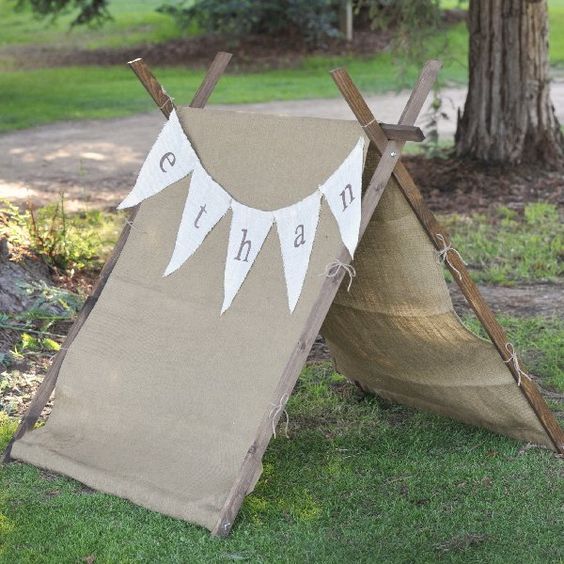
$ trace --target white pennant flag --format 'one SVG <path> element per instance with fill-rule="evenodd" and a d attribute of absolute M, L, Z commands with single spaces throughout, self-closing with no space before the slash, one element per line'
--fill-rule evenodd
<path fill-rule="evenodd" d="M 361 217 L 362 182 L 364 138 L 361 137 L 351 152 L 339 167 L 319 189 L 323 193 L 338 224 L 342 240 L 352 257 L 358 243 Z"/>
<path fill-rule="evenodd" d="M 293 312 L 299 299 L 308 267 L 311 253 L 319 219 L 321 193 L 317 191 L 303 200 L 291 206 L 277 210 L 274 213 L 278 231 L 288 296 L 289 310 Z"/>
<path fill-rule="evenodd" d="M 143 164 L 135 185 L 133 189 L 118 207 L 120 209 L 131 207 L 156 194 L 189 174 L 199 161 L 197 156 L 183 130 L 175 110 L 173 110 L 167 122 L 164 126 Z"/>
<path fill-rule="evenodd" d="M 231 204 L 231 198 L 224 189 L 211 178 L 201 165 L 197 165 L 192 175 L 190 186 L 178 232 L 172 256 L 163 276 L 167 276 L 179 268 L 200 246 L 208 234 L 229 209 Z"/>
<path fill-rule="evenodd" d="M 230 306 L 235 296 L 239 290 L 256 258 L 271 228 L 274 218 L 273 212 L 266 212 L 245 206 L 233 200 L 231 206 L 233 214 L 228 246 L 224 278 L 224 300 L 221 313 L 225 312 Z"/>

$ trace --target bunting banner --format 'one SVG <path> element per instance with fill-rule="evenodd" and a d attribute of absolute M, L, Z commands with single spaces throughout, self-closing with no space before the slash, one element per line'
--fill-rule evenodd
<path fill-rule="evenodd" d="M 135 206 L 147 198 L 157 194 L 167 187 L 187 176 L 199 162 L 198 158 L 186 136 L 178 118 L 176 111 L 173 111 L 160 133 L 143 164 L 135 185 L 133 189 L 117 209 L 123 209 Z"/>
<path fill-rule="evenodd" d="M 361 218 L 362 182 L 362 174 L 363 168 L 357 164 L 363 162 L 363 152 L 364 140 L 360 138 L 357 144 L 345 160 L 323 185 L 319 189 L 326 199 L 333 215 L 337 222 L 342 240 L 352 257 L 358 244 Z"/>
<path fill-rule="evenodd" d="M 274 214 L 279 236 L 285 279 L 287 288 L 289 309 L 293 312 L 299 299 L 307 271 L 318 224 L 321 199 L 321 193 L 317 191 L 303 200 L 291 206 L 276 210 Z"/>
<path fill-rule="evenodd" d="M 233 201 L 231 207 L 233 216 L 231 226 L 228 245 L 224 279 L 224 300 L 221 313 L 223 313 L 228 309 L 250 270 L 272 226 L 274 219 L 274 212 L 267 212 L 248 207 L 237 202 Z"/>
<path fill-rule="evenodd" d="M 318 225 L 322 198 L 326 199 L 338 226 L 341 238 L 352 258 L 358 243 L 361 218 L 362 178 L 364 155 L 364 138 L 360 137 L 354 148 L 327 180 L 304 199 L 281 209 L 269 211 L 260 210 L 240 204 L 208 174 L 185 133 L 174 110 L 145 160 L 133 189 L 117 208 L 122 209 L 132 207 L 191 174 L 188 193 L 171 257 L 163 276 L 172 275 L 196 252 L 211 231 L 231 208 L 232 215 L 224 275 L 224 298 L 221 315 L 229 308 L 244 282 L 272 227 L 276 223 L 281 251 L 289 308 L 292 313 L 298 304 L 307 273 Z"/>
<path fill-rule="evenodd" d="M 220 185 L 215 182 L 201 166 L 197 166 L 193 172 L 188 195 L 183 212 L 172 257 L 164 273 L 165 277 L 179 268 L 198 248 L 208 234 L 231 207 L 231 198 Z"/>

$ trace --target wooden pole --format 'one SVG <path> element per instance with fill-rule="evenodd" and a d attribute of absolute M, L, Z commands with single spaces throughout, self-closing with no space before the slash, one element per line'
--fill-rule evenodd
<path fill-rule="evenodd" d="M 448 254 L 449 260 L 446 264 L 470 306 L 480 321 L 503 360 L 507 365 L 516 382 L 520 382 L 520 388 L 554 445 L 557 452 L 564 455 L 564 432 L 540 393 L 535 383 L 527 378 L 522 378 L 514 363 L 509 361 L 508 344 L 507 336 L 471 278 L 460 256 L 455 251 Z M 400 162 L 396 166 L 393 174 L 401 190 L 435 247 L 440 251 L 450 244 L 448 234 L 442 227 L 424 201 L 422 196 L 405 166 Z M 386 155 L 387 145 L 387 137 L 370 110 L 364 99 L 345 69 L 337 69 L 331 73 L 338 88 L 370 139 L 382 155 Z M 411 123 L 414 115 L 408 111 L 409 103 L 400 120 L 400 124 L 404 120 Z M 412 97 L 417 93 L 414 89 Z"/>
<path fill-rule="evenodd" d="M 132 223 L 138 210 L 138 205 L 132 211 L 121 233 L 115 248 L 103 268 L 91 294 L 87 299 L 45 377 L 35 394 L 12 439 L 3 453 L 2 462 L 10 462 L 13 443 L 22 437 L 33 428 L 39 418 L 53 391 L 62 365 L 67 352 L 95 305 L 116 263 L 129 235 Z M 164 115 L 168 118 L 174 107 L 172 100 L 141 58 L 128 63 Z M 191 104 L 192 107 L 204 107 L 208 98 L 228 64 L 231 57 L 229 53 L 219 52 L 214 59 L 204 79 Z"/>
<path fill-rule="evenodd" d="M 292 391 L 309 352 L 333 301 L 345 273 L 343 268 L 339 270 L 336 276 L 325 278 L 319 295 L 307 319 L 304 330 L 283 372 L 271 402 L 272 405 L 283 407 Z M 283 410 L 279 408 L 273 413 L 270 407 L 265 412 L 259 425 L 256 436 L 243 461 L 237 477 L 225 501 L 212 534 L 223 537 L 228 535 L 246 494 L 253 481 L 276 424 Z M 380 198 L 399 159 L 404 142 L 391 140 L 386 142 L 385 149 L 362 200 L 362 211 L 360 231 L 361 238 L 376 208 Z M 417 92 L 409 99 L 405 113 L 405 123 L 409 125 L 413 124 L 435 80 L 439 67 L 432 61 L 426 65 L 415 88 Z M 336 259 L 346 264 L 352 259 L 343 244 Z"/>

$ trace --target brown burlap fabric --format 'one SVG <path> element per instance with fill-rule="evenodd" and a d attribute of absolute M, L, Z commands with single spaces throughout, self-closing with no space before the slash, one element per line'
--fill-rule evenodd
<path fill-rule="evenodd" d="M 212 528 L 265 412 L 270 412 L 275 387 L 298 340 L 324 279 L 320 274 L 337 255 L 341 245 L 337 226 L 325 202 L 322 206 L 319 225 L 302 296 L 293 314 L 289 313 L 278 234 L 274 226 L 230 309 L 220 317 L 223 294 L 223 278 L 231 213 L 218 224 L 192 258 L 170 277 L 161 278 L 171 255 L 189 184 L 185 179 L 142 203 L 128 240 L 98 302 L 66 356 L 56 389 L 55 407 L 45 427 L 29 433 L 13 447 L 13 457 L 71 476 L 94 488 L 128 498 L 141 505 Z M 347 156 L 363 132 L 356 123 L 331 120 L 289 118 L 207 110 L 180 109 L 179 115 L 207 171 L 240 202 L 261 209 L 277 209 L 291 204 L 313 193 Z"/>
<path fill-rule="evenodd" d="M 119 495 L 146 507 L 212 528 L 265 413 L 271 412 L 273 393 L 323 283 L 321 274 L 342 247 L 336 224 L 324 202 L 303 293 L 294 314 L 289 313 L 277 234 L 274 227 L 231 308 L 220 318 L 230 214 L 221 221 L 190 260 L 168 279 L 161 276 L 171 255 L 189 183 L 184 179 L 142 204 L 129 238 L 97 304 L 67 354 L 56 389 L 55 407 L 45 427 L 29 433 L 14 444 L 13 457 L 74 477 L 93 488 Z M 442 275 L 426 236 L 395 186 L 389 186 L 354 261 L 358 275 L 349 294 L 341 291 L 324 327 L 341 371 L 386 397 L 429 409 L 523 439 L 548 444 L 546 435 L 492 346 L 469 333 L 455 317 Z M 287 206 L 310 194 L 345 158 L 362 133 L 357 123 L 188 109 L 178 112 L 198 154 L 210 174 L 242 203 L 266 210 Z"/>
<path fill-rule="evenodd" d="M 553 447 L 552 443 L 510 373 L 492 344 L 469 331 L 456 316 L 434 248 L 393 178 L 386 189 L 357 251 L 354 262 L 357 274 L 349 293 L 342 286 L 324 324 L 322 331 L 328 342 L 338 370 L 364 387 L 390 400 L 432 411 L 512 437 Z"/>

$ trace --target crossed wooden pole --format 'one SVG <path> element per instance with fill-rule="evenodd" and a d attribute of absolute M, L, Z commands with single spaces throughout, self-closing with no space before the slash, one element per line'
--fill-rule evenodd
<path fill-rule="evenodd" d="M 360 238 L 366 229 L 392 174 L 434 246 L 443 253 L 450 239 L 423 200 L 422 196 L 404 165 L 399 160 L 401 151 L 406 141 L 422 141 L 423 133 L 414 125 L 441 66 L 438 61 L 429 61 L 422 70 L 398 123 L 393 125 L 378 122 L 345 69 L 338 69 L 331 72 L 334 81 L 371 142 L 371 149 L 380 157 L 362 201 Z M 250 446 L 224 504 L 212 533 L 218 536 L 228 535 L 245 496 L 253 485 L 253 481 L 276 424 L 290 395 L 345 274 L 345 269 L 339 269 L 336 276 L 325 278 L 319 295 L 306 322 L 305 328 L 284 370 L 272 399 L 272 405 L 280 406 L 273 416 L 270 407 L 265 411 L 253 442 Z M 557 452 L 564 453 L 564 433 L 542 397 L 535 383 L 527 378 L 522 379 L 518 366 L 509 359 L 507 337 L 469 275 L 464 263 L 456 252 L 450 252 L 446 263 L 468 302 L 476 314 L 553 443 Z M 53 391 L 67 351 L 95 305 L 113 269 L 126 242 L 138 208 L 134 208 L 110 257 L 104 267 L 91 295 L 87 299 L 58 354 L 37 391 L 13 438 L 3 455 L 3 462 L 9 462 L 13 443 L 34 427 Z M 174 107 L 174 102 L 141 58 L 128 63 L 160 110 L 168 118 Z M 218 52 L 189 106 L 197 108 L 204 107 L 231 59 L 231 53 Z M 346 265 L 352 259 L 343 245 L 337 259 Z"/>

